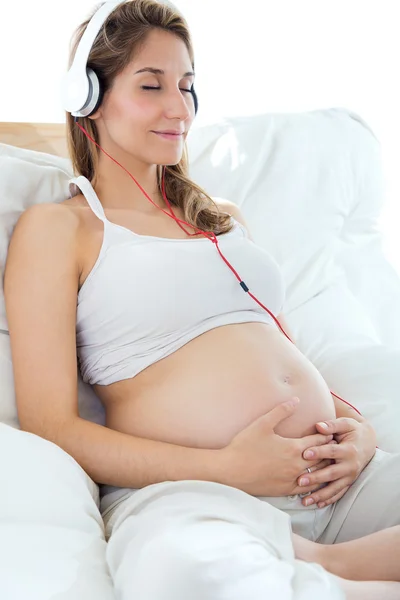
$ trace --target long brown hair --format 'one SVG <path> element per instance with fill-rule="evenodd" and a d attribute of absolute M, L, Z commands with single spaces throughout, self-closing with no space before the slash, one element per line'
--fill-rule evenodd
<path fill-rule="evenodd" d="M 145 42 L 147 34 L 155 28 L 167 31 L 179 37 L 186 45 L 192 65 L 194 70 L 194 55 L 190 33 L 187 23 L 181 14 L 166 4 L 150 0 L 130 0 L 119 5 L 107 18 L 90 51 L 87 66 L 95 71 L 101 83 L 104 93 L 111 88 L 114 79 L 129 63 Z M 212 231 L 216 234 L 225 233 L 231 230 L 232 226 L 229 215 L 223 212 L 205 190 L 188 178 L 188 154 L 186 141 L 182 157 L 177 165 L 166 165 L 165 170 L 165 192 L 170 203 L 182 209 L 185 221 L 204 231 Z M 95 185 L 98 169 L 98 149 L 76 125 L 73 116 L 66 112 L 67 124 L 67 138 L 69 151 L 75 174 L 84 176 Z M 101 3 L 82 24 L 78 26 L 72 38 L 69 60 L 69 67 L 71 66 L 79 43 L 93 14 L 103 3 Z M 95 121 L 86 117 L 79 117 L 80 123 L 98 144 L 99 137 Z M 162 165 L 157 165 L 158 190 L 162 193 L 161 184 Z"/>

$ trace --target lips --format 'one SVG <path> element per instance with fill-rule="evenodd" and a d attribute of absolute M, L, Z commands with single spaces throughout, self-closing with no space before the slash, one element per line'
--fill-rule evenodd
<path fill-rule="evenodd" d="M 154 133 L 163 134 L 179 135 L 183 135 L 183 132 L 176 130 L 165 130 L 161 131 L 154 131 Z"/>
<path fill-rule="evenodd" d="M 152 132 L 154 133 L 160 137 L 164 139 L 166 139 L 176 141 L 182 138 L 183 134 L 184 133 L 174 133 L 156 132 Z"/>

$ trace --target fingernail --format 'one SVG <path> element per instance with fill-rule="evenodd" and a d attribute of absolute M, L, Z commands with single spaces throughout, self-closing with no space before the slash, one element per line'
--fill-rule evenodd
<path fill-rule="evenodd" d="M 304 452 L 304 458 L 309 459 L 307 458 L 312 458 L 314 456 L 314 452 L 312 450 L 308 450 Z"/>
<path fill-rule="evenodd" d="M 322 422 L 318 423 L 319 426 L 325 429 L 328 429 L 329 428 L 328 424 L 324 422 Z"/>
<path fill-rule="evenodd" d="M 301 486 L 304 486 L 309 485 L 310 482 L 308 478 L 301 478 L 299 482 L 300 487 Z"/>
<path fill-rule="evenodd" d="M 311 498 L 307 498 L 305 501 L 305 505 L 308 506 L 314 503 L 314 500 Z"/>
<path fill-rule="evenodd" d="M 325 505 L 325 503 L 323 502 L 321 502 L 317 504 L 318 508 L 323 508 Z"/>

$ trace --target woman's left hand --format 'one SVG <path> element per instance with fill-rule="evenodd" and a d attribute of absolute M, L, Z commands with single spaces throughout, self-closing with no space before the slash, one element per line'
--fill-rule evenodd
<path fill-rule="evenodd" d="M 325 422 L 327 427 L 320 423 L 316 424 L 317 432 L 325 434 L 334 434 L 334 440 L 338 442 L 310 448 L 303 453 L 304 460 L 331 459 L 335 462 L 329 466 L 311 473 L 303 473 L 298 480 L 299 485 L 326 485 L 302 499 L 302 503 L 306 506 L 315 503 L 321 508 L 337 501 L 342 497 L 374 456 L 376 449 L 376 435 L 371 425 L 365 420 L 360 422 L 352 418 L 342 417 Z"/>

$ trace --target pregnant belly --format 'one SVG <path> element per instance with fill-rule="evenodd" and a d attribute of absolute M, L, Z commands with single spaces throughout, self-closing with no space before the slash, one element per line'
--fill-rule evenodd
<path fill-rule="evenodd" d="M 276 432 L 286 437 L 301 437 L 315 432 L 315 422 L 335 417 L 333 399 L 323 378 L 313 364 L 273 325 L 252 322 L 222 326 L 202 334 L 171 355 L 144 370 L 134 378 L 115 383 L 106 387 L 96 386 L 95 390 L 105 405 L 108 427 L 133 435 L 197 448 L 220 448 L 228 444 L 233 437 L 253 421 L 277 405 L 295 396 L 301 398 L 294 414 L 277 425 Z"/>

